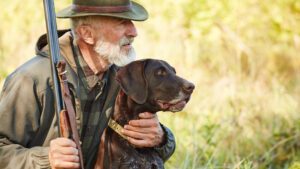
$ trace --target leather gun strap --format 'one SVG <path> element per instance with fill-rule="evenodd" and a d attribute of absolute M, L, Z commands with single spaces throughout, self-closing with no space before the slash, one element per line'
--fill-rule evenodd
<path fill-rule="evenodd" d="M 61 85 L 62 94 L 64 102 L 66 109 L 67 117 L 69 118 L 68 121 L 70 125 L 72 133 L 71 134 L 74 141 L 77 147 L 79 153 L 80 163 L 81 169 L 84 169 L 83 157 L 80 142 L 80 140 L 76 124 L 76 117 L 74 108 L 71 97 L 70 92 L 67 81 L 66 72 L 65 68 L 66 64 L 65 61 L 60 61 L 57 66 L 57 68 Z"/>

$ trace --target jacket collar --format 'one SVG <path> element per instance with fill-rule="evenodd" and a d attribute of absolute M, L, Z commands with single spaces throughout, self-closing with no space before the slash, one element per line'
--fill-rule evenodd
<path fill-rule="evenodd" d="M 71 36 L 70 29 L 65 29 L 67 30 L 58 30 L 59 43 L 60 51 L 61 54 L 68 63 L 72 68 L 76 73 L 77 71 L 77 67 L 74 60 L 72 48 L 70 44 Z M 47 40 L 47 35 L 45 34 L 43 34 L 38 40 L 36 44 L 36 48 L 35 48 L 37 56 L 38 55 L 40 55 L 45 57 L 49 57 L 49 48 Z"/>

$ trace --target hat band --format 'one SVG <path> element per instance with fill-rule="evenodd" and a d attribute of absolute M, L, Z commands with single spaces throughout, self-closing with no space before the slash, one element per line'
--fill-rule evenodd
<path fill-rule="evenodd" d="M 89 6 L 79 5 L 73 4 L 72 6 L 72 10 L 76 12 L 81 12 L 98 13 L 112 13 L 125 12 L 130 10 L 132 5 L 131 6 L 131 2 L 129 5 L 119 6 Z"/>

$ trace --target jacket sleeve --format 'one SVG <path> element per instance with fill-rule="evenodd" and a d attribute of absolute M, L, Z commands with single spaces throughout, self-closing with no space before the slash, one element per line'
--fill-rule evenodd
<path fill-rule="evenodd" d="M 6 80 L 0 96 L 0 119 L 1 123 L 0 128 L 0 169 L 6 169 L 43 168 L 50 168 L 48 157 L 48 148 L 40 146 L 32 146 L 31 144 L 36 135 L 35 134 L 39 128 L 41 118 L 41 105 L 38 98 L 35 81 L 30 77 L 21 71 L 17 71 L 9 76 Z"/>
<path fill-rule="evenodd" d="M 174 136 L 171 131 L 171 130 L 166 127 L 165 126 L 161 124 L 161 126 L 165 134 L 165 140 L 164 144 L 160 147 L 154 147 L 154 149 L 158 152 L 160 156 L 163 160 L 165 162 L 169 159 L 174 152 L 175 150 L 176 144 Z"/>

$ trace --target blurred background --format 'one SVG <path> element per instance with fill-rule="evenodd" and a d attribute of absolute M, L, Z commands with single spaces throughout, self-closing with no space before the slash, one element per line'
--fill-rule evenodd
<path fill-rule="evenodd" d="M 166 169 L 228 169 L 273 169 L 300 168 L 300 113 L 300 0 L 294 0 L 159 0 L 138 0 L 149 10 L 150 18 L 145 22 L 136 23 L 139 33 L 134 45 L 140 58 L 154 58 L 166 60 L 177 69 L 177 74 L 193 82 L 196 86 L 193 96 L 184 111 L 173 114 L 168 112 L 159 112 L 160 120 L 174 132 L 176 138 L 177 146 L 175 153 L 166 164 Z M 1 89 L 6 76 L 17 67 L 34 56 L 34 48 L 37 38 L 46 31 L 45 25 L 42 0 L 10 0 L 0 2 L 0 81 Z M 72 0 L 55 0 L 56 10 L 60 10 L 70 4 Z M 69 20 L 58 20 L 58 28 L 68 28 Z"/>

